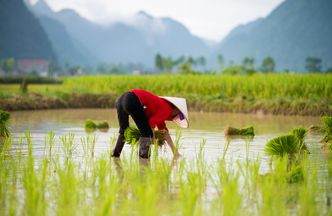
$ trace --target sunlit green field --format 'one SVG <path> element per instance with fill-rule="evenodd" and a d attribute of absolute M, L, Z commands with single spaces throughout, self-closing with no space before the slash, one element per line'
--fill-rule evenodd
<path fill-rule="evenodd" d="M 11 139 L 5 140 L 0 153 L 0 215 L 7 215 L 157 215 L 278 215 L 331 215 L 331 196 L 332 164 L 328 163 L 326 167 L 322 168 L 315 153 L 305 156 L 301 162 L 295 166 L 289 167 L 288 157 L 272 161 L 269 173 L 260 173 L 261 157 L 249 158 L 250 141 L 246 141 L 247 156 L 242 160 L 232 160 L 232 152 L 227 152 L 227 145 L 217 161 L 209 163 L 204 159 L 203 150 L 205 146 L 203 140 L 193 161 L 182 158 L 172 161 L 159 156 L 156 148 L 153 149 L 151 161 L 139 160 L 137 154 L 137 147 L 133 146 L 129 157 L 123 157 L 122 160 L 110 158 L 110 150 L 97 158 L 94 153 L 96 140 L 93 135 L 81 137 L 79 142 L 74 140 L 74 134 L 58 136 L 52 133 L 45 137 L 44 155 L 35 155 L 33 149 L 33 140 L 28 132 L 18 140 L 19 145 L 14 145 Z M 114 140 L 109 143 L 111 151 Z"/>
<path fill-rule="evenodd" d="M 43 95 L 64 98 L 71 94 L 111 94 L 117 96 L 130 89 L 136 88 L 148 90 L 159 95 L 165 95 L 178 96 L 187 98 L 189 104 L 192 109 L 210 111 L 253 112 L 261 110 L 271 113 L 292 114 L 311 114 L 315 115 L 328 114 L 332 113 L 332 75 L 312 74 L 270 74 L 264 75 L 260 74 L 249 76 L 196 75 L 158 75 L 134 76 L 130 75 L 108 76 L 91 76 L 69 77 L 64 79 L 64 83 L 60 85 L 28 85 L 28 92 L 41 94 Z M 3 98 L 20 95 L 20 90 L 19 85 L 0 85 L 0 96 Z"/>

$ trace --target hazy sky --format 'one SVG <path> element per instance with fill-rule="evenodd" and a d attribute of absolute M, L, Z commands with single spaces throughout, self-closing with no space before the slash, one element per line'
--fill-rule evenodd
<path fill-rule="evenodd" d="M 63 8 L 70 8 L 74 9 L 83 16 L 91 20 L 102 22 L 109 22 L 116 19 L 126 18 L 142 10 L 156 17 L 170 17 L 181 22 L 194 34 L 205 38 L 219 41 L 233 28 L 238 25 L 251 21 L 259 17 L 263 17 L 267 15 L 284 0 L 44 0 L 55 10 L 59 10 Z M 31 0 L 33 3 L 37 0 Z"/>

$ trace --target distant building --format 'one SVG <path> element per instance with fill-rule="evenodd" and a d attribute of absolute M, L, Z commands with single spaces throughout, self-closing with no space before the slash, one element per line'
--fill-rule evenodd
<path fill-rule="evenodd" d="M 36 73 L 41 76 L 47 76 L 49 72 L 49 62 L 46 60 L 17 60 L 16 63 L 17 71 L 20 73 Z"/>
<path fill-rule="evenodd" d="M 132 73 L 134 75 L 141 75 L 142 73 L 142 71 L 138 70 L 133 70 Z"/>

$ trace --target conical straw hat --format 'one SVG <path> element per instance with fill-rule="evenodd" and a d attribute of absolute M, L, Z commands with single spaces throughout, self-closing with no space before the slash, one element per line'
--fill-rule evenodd
<path fill-rule="evenodd" d="M 174 122 L 178 125 L 183 128 L 188 128 L 189 126 L 188 110 L 187 107 L 186 100 L 185 98 L 171 97 L 165 96 L 161 96 L 159 97 L 169 102 L 179 109 L 181 113 L 173 118 L 173 122 Z"/>

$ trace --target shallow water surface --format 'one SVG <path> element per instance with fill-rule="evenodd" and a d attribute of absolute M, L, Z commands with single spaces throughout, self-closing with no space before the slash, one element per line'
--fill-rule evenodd
<path fill-rule="evenodd" d="M 268 140 L 278 135 L 285 134 L 298 127 L 303 127 L 307 128 L 312 125 L 319 125 L 320 121 L 319 117 L 287 116 L 223 113 L 206 113 L 192 112 L 189 114 L 190 122 L 190 128 L 180 130 L 171 122 L 168 123 L 172 137 L 175 139 L 176 130 L 181 133 L 180 146 L 180 152 L 184 158 L 191 160 L 195 158 L 199 151 L 201 144 L 204 144 L 203 153 L 206 160 L 212 163 L 222 157 L 227 142 L 231 141 L 227 151 L 226 158 L 234 160 L 243 159 L 248 155 L 252 159 L 258 156 L 262 159 L 261 169 L 263 171 L 267 169 L 267 158 L 264 154 L 264 146 Z M 84 129 L 85 120 L 90 118 L 96 121 L 106 120 L 110 125 L 108 132 L 102 132 L 96 131 L 88 136 L 95 134 L 97 139 L 95 150 L 95 155 L 97 156 L 110 151 L 112 142 L 110 141 L 117 135 L 118 127 L 115 109 L 66 109 L 60 110 L 24 111 L 12 112 L 12 118 L 10 124 L 10 129 L 16 138 L 22 136 L 24 131 L 30 131 L 34 146 L 34 154 L 42 156 L 44 149 L 44 141 L 49 131 L 53 131 L 56 136 L 56 142 L 60 142 L 60 137 L 72 133 L 75 135 L 75 141 L 80 143 L 80 137 L 85 137 L 88 135 Z M 223 132 L 223 127 L 230 126 L 240 128 L 253 125 L 254 126 L 256 135 L 252 140 L 243 139 L 238 137 L 230 140 L 226 139 Z M 307 136 L 306 141 L 309 147 L 313 151 L 319 148 L 318 142 L 321 136 Z M 173 158 L 169 149 L 165 147 L 159 151 L 161 157 Z M 122 157 L 128 156 L 131 150 L 129 145 L 125 145 Z M 245 150 L 247 145 L 249 145 L 249 151 Z"/>

